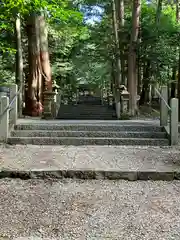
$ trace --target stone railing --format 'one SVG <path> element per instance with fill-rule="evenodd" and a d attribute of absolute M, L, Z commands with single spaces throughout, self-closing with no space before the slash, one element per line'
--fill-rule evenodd
<path fill-rule="evenodd" d="M 16 84 L 14 84 L 9 87 L 10 89 L 10 97 L 9 97 L 5 94 L 2 96 L 1 94 L 0 105 L 0 141 L 5 141 L 5 143 L 8 137 L 9 133 L 9 132 L 12 126 L 16 124 L 18 116 L 18 97 L 21 91 L 21 86 L 19 90 Z"/>
<path fill-rule="evenodd" d="M 169 137 L 170 145 L 177 145 L 178 143 L 178 134 L 179 136 L 178 127 L 178 118 L 179 116 L 178 111 L 179 113 L 178 99 L 176 98 L 172 98 L 170 101 L 170 106 L 168 103 L 168 87 L 166 86 L 162 86 L 161 89 L 161 94 L 156 88 L 155 90 L 160 98 L 160 126 L 164 127 Z"/>
<path fill-rule="evenodd" d="M 0 141 L 6 141 L 8 137 L 9 133 L 11 129 L 17 122 L 18 115 L 22 116 L 21 115 L 21 112 L 19 115 L 18 108 L 18 97 L 21 92 L 21 86 L 19 90 L 18 91 L 18 87 L 15 83 L 9 87 L 10 89 L 10 97 L 8 97 L 6 93 L 1 93 L 0 100 Z M 46 119 L 52 119 L 56 118 L 57 115 L 60 107 L 61 101 L 61 94 L 60 90 L 55 92 L 51 92 L 46 94 L 45 97 L 44 106 L 45 104 L 44 111 L 42 117 Z"/>

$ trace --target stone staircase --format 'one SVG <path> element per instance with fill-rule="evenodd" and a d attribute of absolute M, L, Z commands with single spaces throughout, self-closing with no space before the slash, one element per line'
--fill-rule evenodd
<path fill-rule="evenodd" d="M 57 116 L 57 119 L 82 120 L 111 120 L 116 119 L 116 115 L 115 112 L 112 107 L 105 105 L 98 104 L 94 104 L 82 103 L 83 104 L 71 105 L 61 105 L 59 112 Z"/>
<path fill-rule="evenodd" d="M 153 122 L 144 121 L 140 122 L 136 121 L 95 121 L 91 120 L 87 121 L 59 121 L 61 120 L 47 121 L 38 120 L 33 122 L 29 121 L 19 122 L 10 133 L 8 140 L 8 144 L 24 144 L 47 145 L 72 145 L 76 146 L 81 145 L 149 145 L 153 146 L 164 145 L 168 145 L 168 141 L 167 136 L 163 129 Z"/>

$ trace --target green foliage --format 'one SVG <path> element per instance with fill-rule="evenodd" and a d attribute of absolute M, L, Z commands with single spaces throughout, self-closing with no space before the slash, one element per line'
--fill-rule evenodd
<path fill-rule="evenodd" d="M 110 85 L 111 77 L 111 66 L 115 51 L 115 45 L 112 27 L 112 16 L 109 1 L 97 0 L 78 0 L 74 1 L 64 0 L 0 0 L 0 79 L 4 78 L 10 81 L 14 81 L 15 63 L 14 65 L 15 55 L 14 25 L 16 14 L 20 12 L 23 24 L 25 17 L 33 12 L 37 14 L 42 13 L 46 16 L 48 26 L 49 38 L 49 48 L 53 77 L 62 88 L 66 88 L 67 85 L 74 89 L 81 82 L 90 84 L 96 87 L 106 87 Z M 141 67 L 150 60 L 151 65 L 150 69 L 156 80 L 161 82 L 169 80 L 170 71 L 177 63 L 177 52 L 176 50 L 179 45 L 178 36 L 179 38 L 179 26 L 176 22 L 176 10 L 169 4 L 164 4 L 159 24 L 160 25 L 156 26 L 156 4 L 147 5 L 146 1 L 142 1 L 141 26 L 141 40 L 137 47 Z M 125 25 L 121 32 L 121 46 L 124 50 L 124 57 L 127 62 L 128 51 L 131 27 L 131 10 L 132 4 L 127 4 L 125 10 Z M 104 8 L 104 12 L 101 21 L 93 24 L 88 24 L 84 22 L 84 18 L 83 5 L 86 10 L 90 11 L 94 5 L 96 5 Z M 27 43 L 24 43 L 24 50 L 26 52 Z M 22 29 L 24 42 L 26 37 Z"/>
<path fill-rule="evenodd" d="M 22 23 L 22 27 L 23 39 L 26 38 L 23 27 L 24 19 L 30 14 L 45 14 L 49 29 L 49 40 L 50 50 L 52 61 L 53 78 L 56 78 L 56 76 L 64 75 L 72 69 L 69 57 L 74 46 L 81 39 L 83 39 L 84 35 L 87 34 L 87 30 L 83 23 L 83 14 L 75 7 L 72 6 L 68 0 L 64 1 L 64 0 L 23 0 L 2 0 L 0 7 L 0 67 L 0 76 L 6 76 L 13 81 L 14 77 L 14 73 L 12 79 L 11 77 L 15 70 L 14 63 L 16 49 L 15 42 L 15 33 L 14 28 L 16 15 L 20 12 Z M 27 51 L 27 43 L 23 40 L 25 43 L 25 51 Z M 13 61 L 8 61 L 10 56 Z M 26 63 L 27 54 L 25 56 L 25 61 Z M 65 61 L 65 59 L 67 59 L 67 65 Z M 66 67 L 58 67 L 64 65 Z M 2 64 L 2 62 L 5 58 L 5 60 Z"/>
<path fill-rule="evenodd" d="M 151 62 L 152 73 L 160 82 L 164 82 L 169 81 L 169 69 L 173 69 L 173 66 L 177 64 L 177 56 L 176 49 L 179 44 L 178 39 L 179 31 L 179 27 L 176 22 L 176 12 L 173 8 L 168 5 L 163 7 L 162 13 L 160 19 L 159 25 L 157 27 L 155 21 L 156 13 L 156 9 L 154 5 L 148 5 L 144 4 L 142 8 L 141 25 L 141 31 L 142 41 L 140 45 L 140 51 L 141 63 L 149 61 Z"/>

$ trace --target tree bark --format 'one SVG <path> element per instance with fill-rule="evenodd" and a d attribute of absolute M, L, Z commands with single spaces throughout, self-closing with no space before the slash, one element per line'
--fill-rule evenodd
<path fill-rule="evenodd" d="M 144 65 L 143 73 L 143 77 L 142 84 L 143 84 L 141 93 L 139 103 L 141 105 L 143 105 L 149 102 L 150 88 L 149 80 L 150 76 L 150 61 L 148 61 L 147 64 Z"/>
<path fill-rule="evenodd" d="M 161 15 L 162 9 L 162 4 L 163 0 L 157 0 L 157 5 L 156 18 L 156 28 L 159 24 L 160 19 Z"/>
<path fill-rule="evenodd" d="M 137 75 L 136 52 L 138 37 L 140 21 L 140 17 L 141 1 L 139 0 L 135 0 L 133 1 L 132 20 L 132 29 L 130 43 L 128 59 L 128 89 L 130 94 L 130 98 L 129 105 L 130 115 L 133 116 L 136 114 L 137 108 Z"/>
<path fill-rule="evenodd" d="M 51 69 L 49 57 L 48 42 L 48 33 L 44 16 L 40 16 L 39 18 L 40 36 L 40 55 L 42 71 L 42 75 L 44 84 L 44 90 L 52 91 L 52 82 Z"/>
<path fill-rule="evenodd" d="M 52 85 L 51 70 L 49 58 L 48 45 L 48 37 L 46 25 L 44 16 L 41 16 L 33 14 L 28 18 L 26 26 L 28 39 L 28 55 L 29 73 L 27 85 L 28 88 L 26 92 L 26 105 L 25 114 L 32 116 L 41 116 L 43 109 L 43 94 L 44 90 L 52 92 Z"/>
<path fill-rule="evenodd" d="M 178 60 L 178 72 L 177 87 L 177 93 L 179 101 L 179 122 L 180 120 L 180 49 L 178 46 L 177 50 L 179 59 Z M 180 20 L 180 1 L 178 0 L 176 0 L 176 17 L 178 23 Z"/>
<path fill-rule="evenodd" d="M 115 63 L 114 59 L 112 59 L 111 66 L 111 92 L 112 92 L 114 97 L 113 102 L 113 108 L 116 112 L 116 108 L 115 95 L 115 86 L 116 80 L 115 67 Z"/>
<path fill-rule="evenodd" d="M 119 47 L 120 54 L 121 70 L 121 84 L 125 84 L 125 67 L 124 50 L 124 46 L 121 40 L 122 38 L 122 29 L 123 31 L 125 21 L 124 20 L 124 0 L 116 0 L 116 4 L 117 8 L 116 6 L 118 21 L 118 31 Z"/>
<path fill-rule="evenodd" d="M 176 92 L 177 84 L 176 79 L 177 81 L 176 76 L 176 75 L 178 68 L 177 64 L 175 62 L 175 64 L 172 70 L 172 76 L 171 91 L 171 98 L 175 98 L 176 96 Z M 178 23 L 180 19 L 179 6 L 179 0 L 175 0 L 176 10 L 176 19 L 177 23 Z M 176 52 L 177 56 L 179 53 L 178 48 L 177 46 Z"/>
<path fill-rule="evenodd" d="M 176 94 L 176 81 L 175 83 L 176 79 L 176 76 L 177 68 L 175 65 L 172 70 L 172 75 L 171 90 L 171 98 L 175 98 L 175 94 L 176 96 L 175 92 Z"/>
<path fill-rule="evenodd" d="M 115 54 L 114 52 L 116 67 L 116 82 L 114 88 L 115 88 L 114 90 L 116 106 L 116 111 L 117 117 L 119 120 L 120 116 L 120 98 L 119 87 L 121 83 L 121 62 L 120 58 L 119 43 L 118 29 L 117 16 L 117 9 L 116 11 L 117 5 L 115 4 L 115 0 L 112 0 L 112 10 L 113 26 L 115 42 Z"/>
<path fill-rule="evenodd" d="M 21 36 L 21 27 L 20 16 L 18 13 L 16 20 L 15 28 L 16 30 L 16 83 L 19 87 L 22 83 L 23 81 L 23 60 L 22 53 Z"/>
<path fill-rule="evenodd" d="M 22 91 L 20 93 L 18 97 L 18 109 L 19 117 L 21 117 L 22 113 L 22 104 L 24 100 L 23 93 L 24 89 L 23 82 L 23 59 L 22 52 L 21 35 L 21 25 L 20 16 L 21 15 L 17 14 L 15 25 L 16 39 L 16 85 L 17 83 L 18 87 L 22 87 Z"/>
<path fill-rule="evenodd" d="M 33 14 L 28 18 L 26 27 L 27 31 L 28 41 L 28 57 L 29 71 L 28 84 L 28 88 L 26 98 L 26 107 L 25 112 L 27 115 L 34 116 L 40 116 L 42 112 L 43 109 L 41 100 L 39 96 L 40 91 L 41 92 L 42 81 L 41 68 L 40 70 L 41 65 L 40 52 L 39 29 L 39 16 Z"/>
<path fill-rule="evenodd" d="M 116 69 L 116 84 L 119 85 L 121 84 L 121 63 L 120 59 L 119 42 L 118 29 L 117 16 L 117 12 L 116 7 L 117 7 L 115 3 L 115 0 L 112 0 L 112 8 L 113 22 L 113 26 L 115 41 L 115 53 Z"/>

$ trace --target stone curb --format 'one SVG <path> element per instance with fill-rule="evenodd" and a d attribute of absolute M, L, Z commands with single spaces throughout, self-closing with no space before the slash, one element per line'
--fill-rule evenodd
<path fill-rule="evenodd" d="M 91 180 L 89 179 L 106 180 L 126 180 L 130 181 L 145 180 L 152 180 L 156 181 L 160 180 L 165 181 L 180 180 L 180 171 L 125 171 L 112 171 L 106 170 L 108 171 L 102 170 L 82 170 L 84 169 L 78 170 L 79 169 L 73 170 L 74 169 L 66 170 L 14 170 L 4 169 L 0 171 L 0 178 L 19 178 L 23 180 L 34 179 L 61 179 L 65 178 L 80 179 Z"/>
<path fill-rule="evenodd" d="M 8 144 L 18 144 L 29 145 L 27 144 L 34 145 L 57 145 L 78 146 L 95 145 L 102 146 L 111 145 L 115 146 L 122 145 L 127 145 L 136 146 L 134 145 L 141 146 L 168 146 L 168 139 L 164 138 L 107 138 L 99 137 L 101 138 L 93 137 L 63 137 L 59 137 L 61 138 L 55 137 L 9 137 L 8 140 Z"/>

